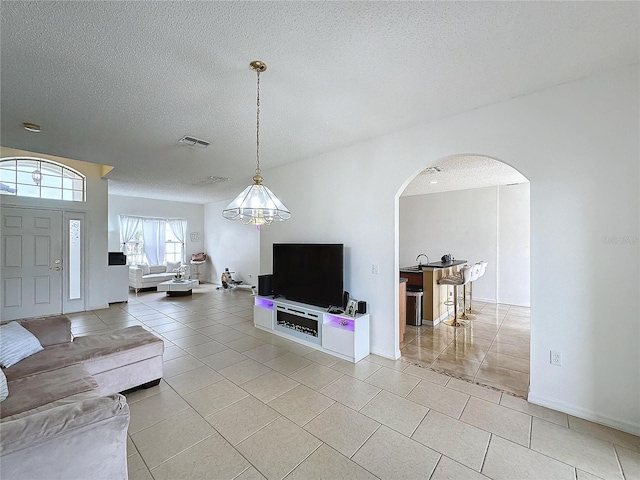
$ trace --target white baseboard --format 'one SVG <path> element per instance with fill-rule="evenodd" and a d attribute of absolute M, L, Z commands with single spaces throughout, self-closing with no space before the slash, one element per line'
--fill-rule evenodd
<path fill-rule="evenodd" d="M 390 356 L 385 352 L 385 353 L 371 349 L 370 350 L 370 354 L 376 355 L 391 360 L 396 360 L 400 358 L 401 357 L 401 353 L 398 347 L 394 352 L 395 358 Z"/>
<path fill-rule="evenodd" d="M 494 304 L 498 303 L 497 302 L 495 298 L 493 299 L 477 297 L 474 296 L 473 301 L 477 301 L 485 303 Z"/>
<path fill-rule="evenodd" d="M 527 399 L 530 403 L 542 406 L 593 422 L 611 427 L 640 437 L 640 424 L 635 424 L 619 419 L 598 414 L 590 410 L 580 408 L 561 402 L 536 395 L 530 392 Z"/>
<path fill-rule="evenodd" d="M 439 323 L 443 321 L 449 316 L 450 312 L 448 310 L 444 313 L 438 318 L 433 321 L 429 320 L 423 319 L 423 325 L 434 327 L 438 325 Z M 453 314 L 453 308 L 451 311 L 451 315 Z"/>

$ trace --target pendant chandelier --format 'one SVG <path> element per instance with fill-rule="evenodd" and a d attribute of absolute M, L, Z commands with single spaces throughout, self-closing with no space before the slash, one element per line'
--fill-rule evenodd
<path fill-rule="evenodd" d="M 253 184 L 249 186 L 232 201 L 222 213 L 224 218 L 231 220 L 239 220 L 242 224 L 263 225 L 268 225 L 275 221 L 284 221 L 290 219 L 291 215 L 288 210 L 269 188 L 262 184 L 263 179 L 261 175 L 259 149 L 260 141 L 260 73 L 266 71 L 267 67 L 265 63 L 260 61 L 254 61 L 249 65 L 257 74 L 257 111 L 256 134 L 256 169 L 253 178 Z"/>

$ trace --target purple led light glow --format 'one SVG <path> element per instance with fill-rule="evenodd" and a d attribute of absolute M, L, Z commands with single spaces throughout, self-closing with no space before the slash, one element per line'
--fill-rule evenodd
<path fill-rule="evenodd" d="M 256 306 L 270 310 L 273 310 L 273 301 L 269 299 L 263 298 L 256 298 L 255 300 L 255 304 Z"/>
<path fill-rule="evenodd" d="M 353 332 L 355 328 L 354 320 L 350 320 L 343 317 L 338 317 L 327 315 L 326 318 L 328 319 L 325 323 L 332 327 L 341 329 Z"/>

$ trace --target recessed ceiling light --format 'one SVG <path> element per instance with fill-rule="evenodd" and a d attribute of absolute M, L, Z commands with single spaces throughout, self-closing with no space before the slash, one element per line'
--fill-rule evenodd
<path fill-rule="evenodd" d="M 22 125 L 24 129 L 31 132 L 40 133 L 41 131 L 41 126 L 33 123 L 26 122 L 22 124 Z"/>
<path fill-rule="evenodd" d="M 436 180 L 432 180 L 428 183 L 432 184 L 436 184 L 439 182 Z"/>

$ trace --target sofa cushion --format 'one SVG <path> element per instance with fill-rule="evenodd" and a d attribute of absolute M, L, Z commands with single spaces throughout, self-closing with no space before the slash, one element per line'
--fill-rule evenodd
<path fill-rule="evenodd" d="M 19 321 L 21 325 L 35 336 L 43 347 L 64 343 L 71 342 L 73 338 L 71 332 L 71 322 L 66 315 L 60 315 L 41 318 L 25 319 Z"/>
<path fill-rule="evenodd" d="M 156 266 L 151 266 L 150 265 L 148 274 L 156 274 L 163 273 L 167 272 L 167 267 L 163 265 L 154 265 Z M 144 276 L 144 271 L 143 274 Z"/>
<path fill-rule="evenodd" d="M 97 388 L 98 384 L 80 364 L 70 366 L 39 374 L 21 378 L 9 382 L 11 393 L 0 407 L 0 419 L 27 411 L 76 394 L 89 391 Z"/>
<path fill-rule="evenodd" d="M 144 275 L 146 275 L 150 273 L 150 266 L 147 264 L 142 264 L 138 266 L 141 268 L 143 276 Z"/>
<path fill-rule="evenodd" d="M 107 333 L 76 337 L 73 342 L 52 346 L 6 369 L 5 373 L 9 381 L 19 378 L 75 364 L 82 363 L 89 374 L 99 373 L 163 354 L 164 348 L 163 341 L 140 326 L 133 326 L 127 328 Z"/>
<path fill-rule="evenodd" d="M 38 340 L 33 334 L 23 327 L 16 320 L 0 326 L 0 366 L 5 367 L 9 367 L 34 354 L 43 350 L 42 346 Z"/>
<path fill-rule="evenodd" d="M 166 271 L 169 272 L 174 272 L 181 266 L 181 262 L 180 261 L 176 262 L 171 262 L 167 261 L 166 264 Z"/>
<path fill-rule="evenodd" d="M 143 283 L 148 282 L 152 282 L 163 281 L 168 280 L 174 277 L 175 274 L 171 273 L 159 273 L 157 274 L 151 274 L 143 276 L 143 280 L 142 278 Z"/>
<path fill-rule="evenodd" d="M 111 396 L 93 397 L 70 403 L 64 403 L 51 409 L 2 423 L 3 440 L 0 444 L 0 454 L 3 458 L 3 479 L 6 456 L 14 452 L 25 449 L 28 454 L 30 449 L 38 442 L 48 440 L 57 441 L 63 444 L 72 442 L 74 437 L 72 433 L 81 429 L 93 429 L 100 428 L 101 423 L 113 417 L 121 417 L 125 434 L 129 421 L 129 409 L 124 396 L 117 394 Z M 69 458 L 59 459 L 47 458 L 50 469 L 57 463 L 66 462 L 71 466 L 75 461 Z M 102 477 L 98 464 L 92 473 L 91 478 Z M 62 478 L 86 478 L 89 471 L 85 471 L 83 476 L 67 476 Z M 27 478 L 48 478 L 40 472 L 40 476 L 31 476 Z M 50 449 L 51 453 L 58 450 Z M 33 457 L 34 462 L 39 458 Z M 12 478 L 25 478 L 24 476 Z M 107 448 L 106 443 L 102 448 Z"/>

